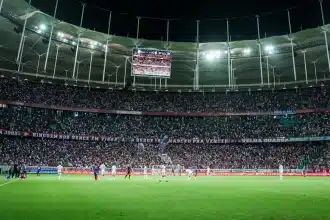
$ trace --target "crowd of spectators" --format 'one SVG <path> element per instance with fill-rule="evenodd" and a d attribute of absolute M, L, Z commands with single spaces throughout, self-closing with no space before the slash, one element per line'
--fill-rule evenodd
<path fill-rule="evenodd" d="M 330 119 L 328 113 L 314 113 L 280 116 L 183 117 L 127 115 L 113 115 L 109 114 L 65 111 L 10 105 L 0 109 L 0 129 L 15 131 L 33 131 L 31 132 L 121 137 L 128 138 L 159 138 L 166 134 L 169 138 L 262 138 L 330 136 Z M 158 93 L 102 90 L 37 83 L 4 78 L 0 78 L 0 100 L 6 100 L 33 103 L 84 108 L 97 108 L 140 111 L 215 112 L 223 111 L 232 112 L 255 111 L 259 112 L 308 108 L 328 107 L 329 97 L 326 86 L 318 88 L 310 88 L 295 90 L 266 91 L 227 93 Z M 84 167 L 96 164 L 106 163 L 124 167 L 128 164 L 137 167 L 162 163 L 158 144 L 145 144 L 142 151 L 136 143 L 126 142 L 113 143 L 107 142 L 76 141 L 0 136 L 0 164 L 9 164 L 15 162 L 30 165 L 47 165 L 54 166 L 61 162 L 66 166 Z M 192 166 L 230 169 L 241 168 L 277 168 L 279 163 L 283 163 L 286 168 L 294 169 L 298 167 L 306 157 L 311 157 L 311 167 L 329 167 L 330 148 L 328 143 L 318 142 L 312 143 L 296 143 L 220 144 L 168 144 L 165 150 L 174 164 L 180 164 L 186 167 Z"/>
<path fill-rule="evenodd" d="M 32 103 L 42 103 L 52 105 L 92 108 L 114 109 L 119 110 L 150 111 L 179 112 L 237 112 L 254 111 L 259 112 L 298 109 L 311 108 L 325 108 L 329 107 L 330 97 L 327 86 L 316 88 L 308 88 L 292 90 L 258 91 L 248 92 L 216 93 L 175 93 L 169 92 L 163 93 L 149 92 L 113 91 L 101 89 L 91 89 L 44 83 L 37 83 L 26 81 L 21 81 L 5 78 L 0 78 L 0 100 L 8 100 Z"/>
<path fill-rule="evenodd" d="M 209 117 L 166 117 L 123 115 L 114 115 L 99 113 L 92 113 L 65 111 L 47 109 L 31 108 L 10 105 L 6 108 L 0 109 L 0 129 L 4 129 L 14 131 L 27 131 L 43 133 L 55 133 L 77 135 L 107 136 L 127 138 L 161 138 L 164 134 L 171 138 L 219 138 L 226 139 L 233 138 L 237 139 L 246 138 L 270 138 L 293 137 L 305 137 L 326 136 L 330 136 L 330 115 L 323 113 L 315 113 L 296 115 L 291 115 L 286 117 L 262 116 Z"/>
<path fill-rule="evenodd" d="M 11 164 L 15 162 L 32 166 L 56 166 L 61 163 L 65 166 L 82 167 L 105 163 L 109 167 L 114 164 L 118 167 L 125 167 L 128 165 L 135 167 L 158 165 L 163 163 L 158 155 L 160 146 L 151 144 L 145 144 L 143 150 L 139 149 L 135 143 L 111 143 L 79 141 L 66 141 L 45 139 L 12 137 L 1 137 L 0 139 L 0 164 Z M 185 167 L 192 167 L 205 168 L 209 166 L 213 169 L 219 168 L 224 169 L 276 169 L 280 163 L 284 165 L 286 169 L 298 169 L 306 157 L 310 158 L 309 167 L 318 169 L 330 166 L 329 157 L 330 148 L 329 145 L 324 143 L 304 144 L 287 143 L 269 144 L 259 144 L 239 144 L 223 145 L 201 144 L 171 144 L 166 147 L 165 152 L 171 157 L 173 164 L 179 164 Z"/>

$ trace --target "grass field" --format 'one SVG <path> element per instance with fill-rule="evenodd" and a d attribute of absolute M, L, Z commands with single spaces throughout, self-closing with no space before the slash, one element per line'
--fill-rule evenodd
<path fill-rule="evenodd" d="M 17 180 L 3 186 L 4 181 L 0 182 L 0 220 L 22 219 L 35 220 L 63 220 L 67 219 L 92 220 L 107 219 L 111 220 L 146 219 L 160 220 L 177 219 L 191 220 L 198 219 L 208 220 L 233 219 L 269 220 L 274 219 L 297 219 L 320 220 L 330 219 L 329 211 L 330 199 L 330 179 L 325 177 L 287 177 L 284 181 L 280 181 L 278 177 L 200 177 L 196 180 L 188 181 L 186 177 L 169 177 L 169 182 L 158 183 L 156 178 L 145 180 L 141 177 L 133 176 L 131 180 L 123 180 L 123 176 L 113 180 L 107 177 L 95 182 L 91 176 L 64 176 L 62 180 L 58 181 L 56 176 L 45 175 L 40 177 L 30 176 L 28 180 Z"/>

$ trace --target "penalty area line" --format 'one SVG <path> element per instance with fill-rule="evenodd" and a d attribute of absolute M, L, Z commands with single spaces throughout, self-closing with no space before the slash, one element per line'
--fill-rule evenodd
<path fill-rule="evenodd" d="M 2 187 L 9 184 L 18 180 L 19 179 L 15 179 L 10 181 L 9 181 L 2 184 L 0 184 L 0 187 Z"/>

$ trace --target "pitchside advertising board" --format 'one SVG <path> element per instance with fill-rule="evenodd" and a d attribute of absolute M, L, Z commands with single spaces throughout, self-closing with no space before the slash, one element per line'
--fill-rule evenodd
<path fill-rule="evenodd" d="M 269 169 L 261 169 L 257 171 L 237 169 L 231 171 L 226 169 L 211 169 L 210 176 L 280 176 L 276 169 L 271 170 Z M 72 174 L 89 175 L 93 175 L 93 168 L 84 168 L 66 167 L 62 170 L 64 174 Z M 305 174 L 308 176 L 330 176 L 330 169 L 324 170 L 318 170 L 316 171 L 310 170 Z M 57 174 L 57 168 L 53 167 L 41 166 L 41 174 Z M 285 176 L 303 176 L 302 170 L 289 170 L 283 174 Z M 133 175 L 144 175 L 143 168 L 133 168 Z M 29 174 L 35 174 L 37 171 L 37 166 L 27 166 L 27 170 Z M 185 172 L 180 173 L 178 172 L 172 173 L 171 170 L 168 170 L 167 175 L 173 175 L 177 176 L 180 175 L 185 176 L 188 174 Z M 117 168 L 117 175 L 126 175 L 126 168 Z M 198 176 L 207 176 L 206 169 L 198 169 Z M 111 175 L 111 170 L 106 169 L 106 175 Z M 148 175 L 152 175 L 151 169 L 148 170 Z"/>
<path fill-rule="evenodd" d="M 135 49 L 133 50 L 132 59 L 132 76 L 146 77 L 169 78 L 170 78 L 171 74 L 172 57 L 172 53 L 171 51 L 151 49 Z"/>

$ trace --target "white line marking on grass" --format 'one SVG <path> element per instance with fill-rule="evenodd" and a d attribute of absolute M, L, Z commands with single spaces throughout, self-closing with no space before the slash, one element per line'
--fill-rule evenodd
<path fill-rule="evenodd" d="M 13 182 L 17 181 L 19 179 L 15 179 L 13 180 L 12 180 L 3 184 L 0 185 L 0 187 L 4 186 Z"/>

